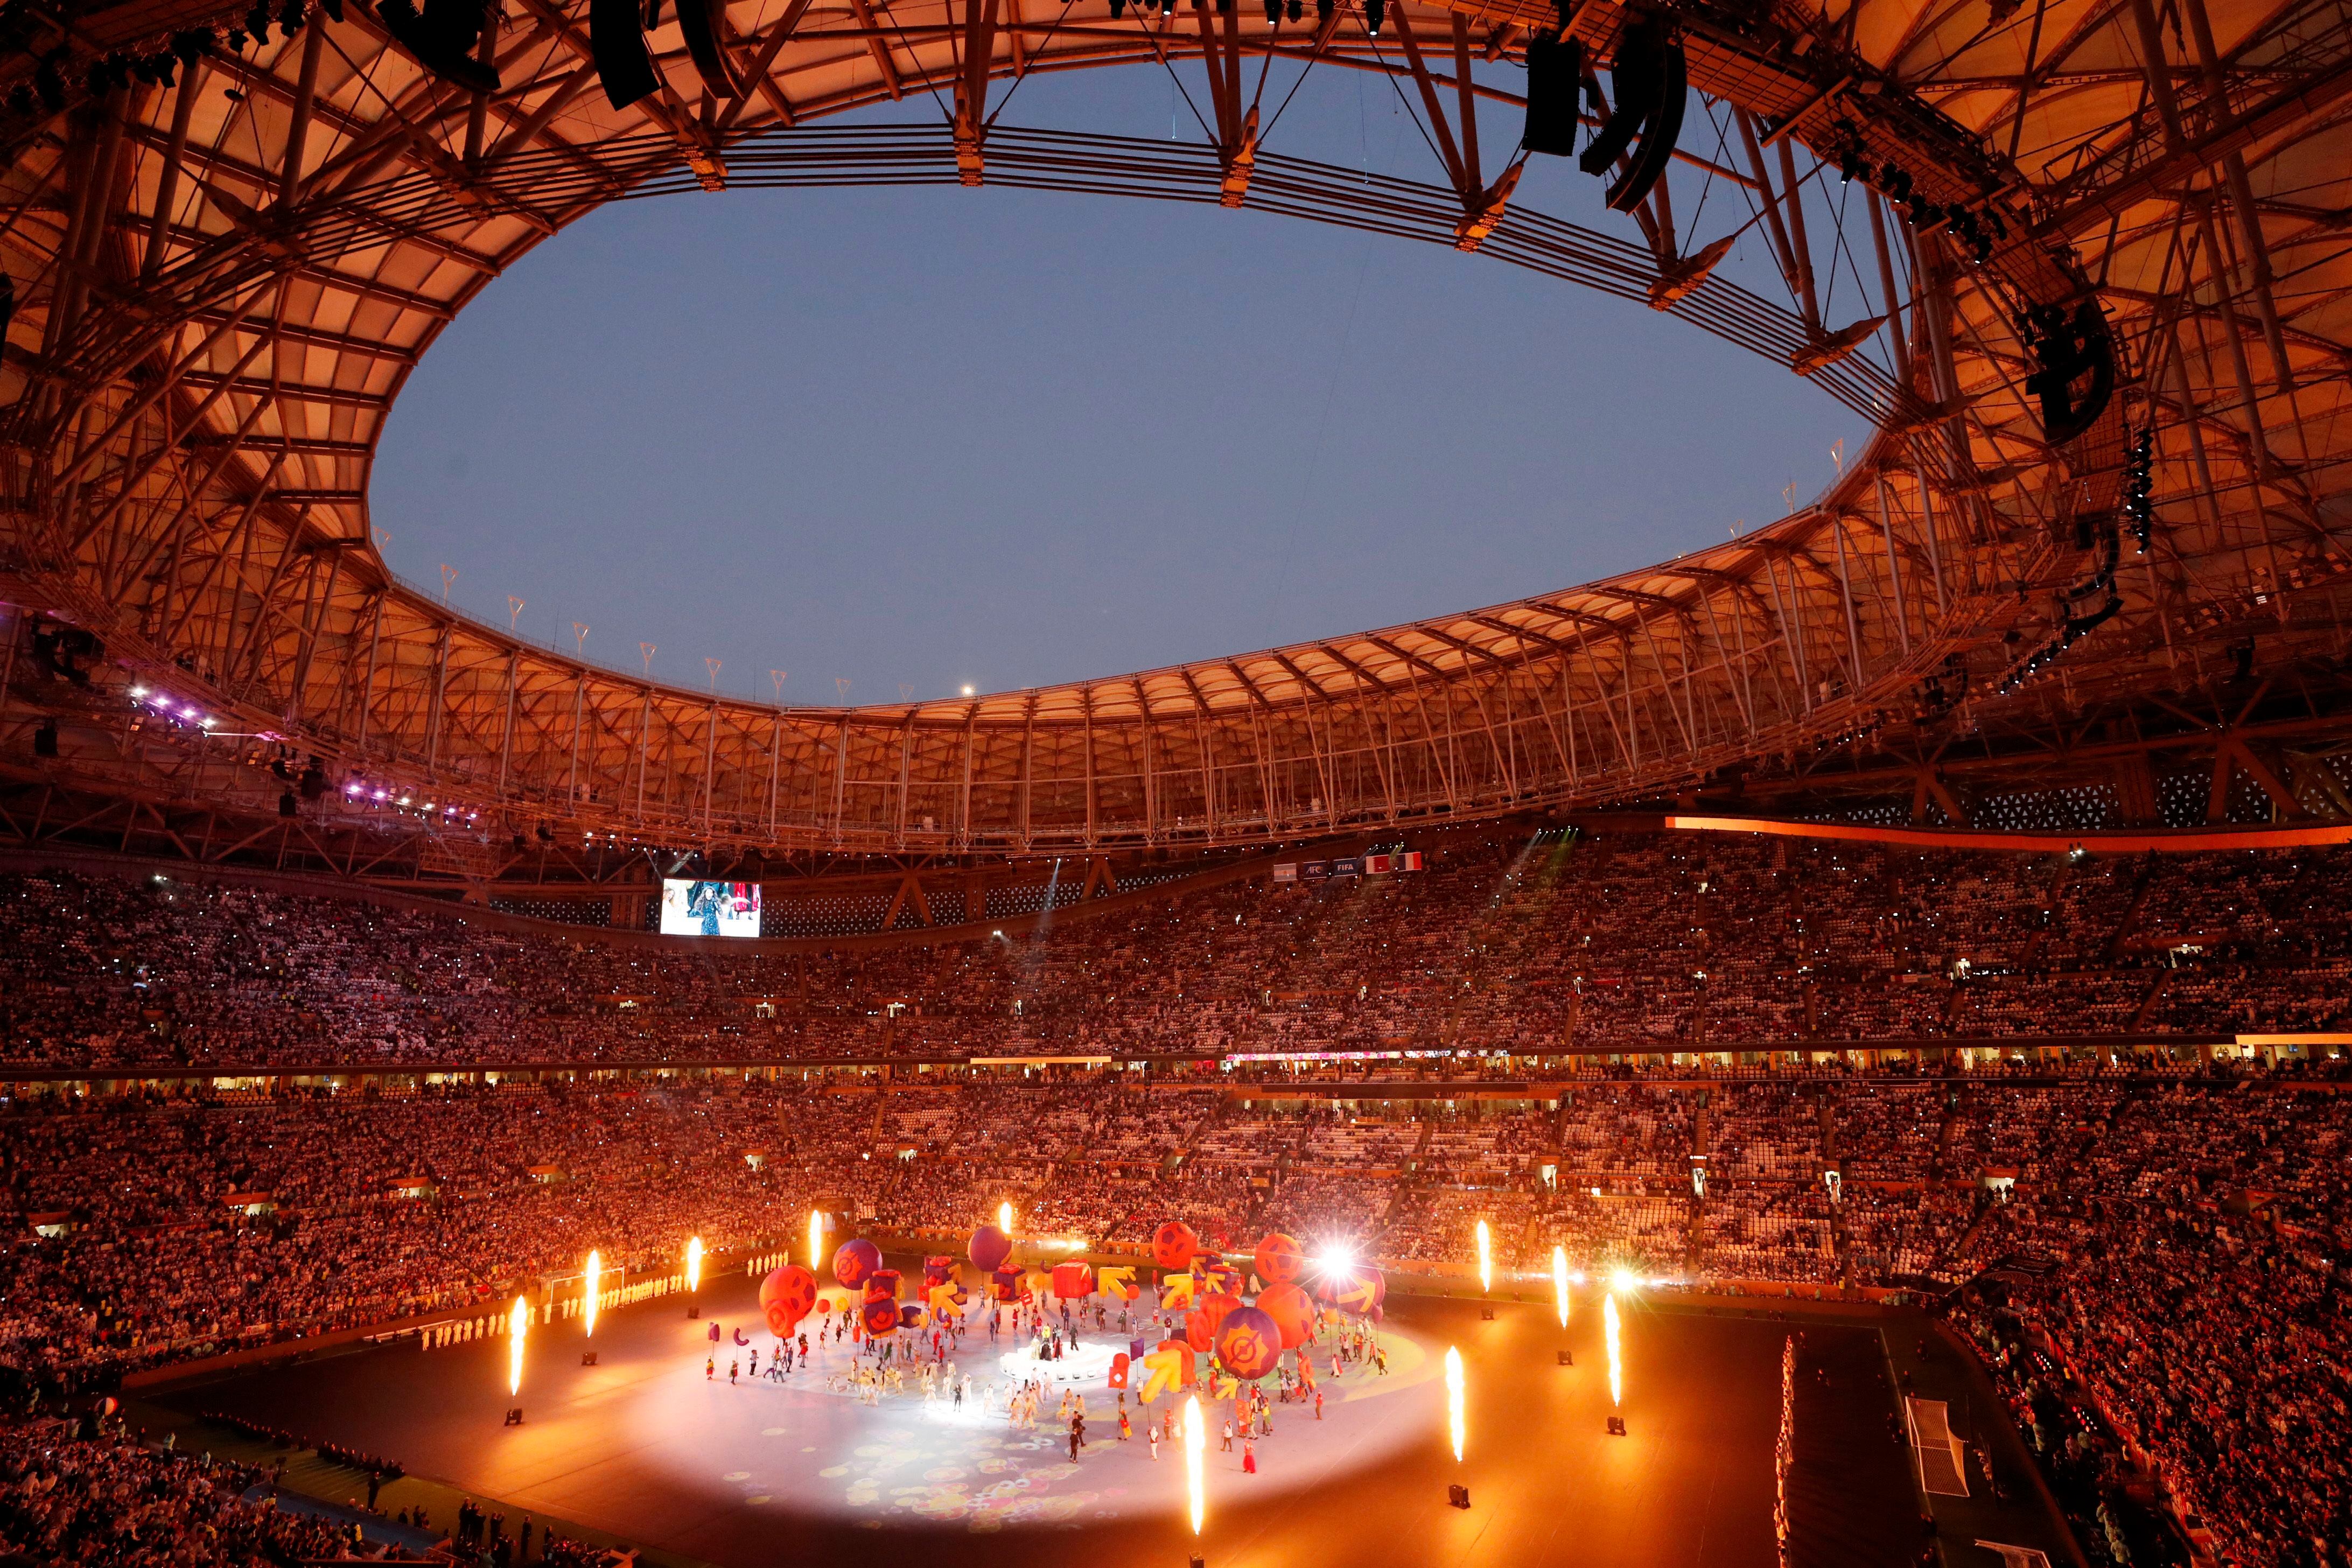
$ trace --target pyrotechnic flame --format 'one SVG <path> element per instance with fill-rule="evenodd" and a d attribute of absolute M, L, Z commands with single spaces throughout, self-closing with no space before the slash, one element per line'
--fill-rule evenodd
<path fill-rule="evenodd" d="M 511 1395 L 519 1394 L 525 1346 L 530 1312 L 524 1297 L 518 1295 L 509 1314 L 509 1330 L 510 1338 L 509 1357 L 509 1392 Z"/>
<path fill-rule="evenodd" d="M 1204 1520 L 1204 1472 L 1205 1425 L 1198 1396 L 1187 1397 L 1183 1419 L 1183 1441 L 1186 1457 L 1188 1497 L 1192 1527 L 1196 1536 L 1201 1532 Z"/>
<path fill-rule="evenodd" d="M 1000 1202 L 997 1211 L 997 1228 L 1009 1238 L 1012 1233 L 1013 1206 L 1009 1202 Z"/>
<path fill-rule="evenodd" d="M 601 1271 L 601 1258 L 597 1251 L 592 1250 L 586 1260 L 584 1291 L 584 1314 L 586 1336 L 593 1337 L 600 1304 Z"/>
<path fill-rule="evenodd" d="M 1570 1283 L 1564 1247 L 1556 1246 L 1552 1259 L 1552 1270 L 1558 1316 L 1560 1326 L 1564 1329 L 1568 1326 L 1570 1315 Z"/>
<path fill-rule="evenodd" d="M 1781 1417 L 1776 1449 L 1776 1498 L 1774 1517 L 1780 1568 L 1788 1568 L 1790 1531 L 1786 1480 L 1793 1463 L 1793 1407 L 1795 1375 L 1795 1345 L 1793 1334 L 1784 1338 L 1781 1387 Z"/>
<path fill-rule="evenodd" d="M 811 1261 L 810 1267 L 814 1270 L 822 1268 L 823 1254 L 824 1215 L 821 1211 L 813 1209 L 809 1217 L 808 1238 Z"/>
<path fill-rule="evenodd" d="M 1476 1224 L 1476 1243 L 1479 1274 L 1483 1292 L 1490 1292 L 1492 1277 L 1491 1234 L 1488 1222 L 1482 1218 Z"/>
<path fill-rule="evenodd" d="M 687 1246 L 685 1273 L 689 1292 L 698 1290 L 704 1248 L 700 1237 L 697 1236 L 690 1238 Z"/>
<path fill-rule="evenodd" d="M 1454 1456 L 1458 1462 L 1464 1458 L 1466 1431 L 1465 1368 L 1458 1348 L 1449 1346 L 1445 1358 L 1445 1380 L 1450 1436 Z"/>
<path fill-rule="evenodd" d="M 1604 1300 L 1604 1332 L 1608 1363 L 1610 1389 L 1613 1406 L 1622 1405 L 1622 1376 L 1620 1321 L 1614 1293 Z"/>

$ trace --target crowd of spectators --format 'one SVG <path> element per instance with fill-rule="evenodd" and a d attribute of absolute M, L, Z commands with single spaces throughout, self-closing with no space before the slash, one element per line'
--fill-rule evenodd
<path fill-rule="evenodd" d="M 110 1568 L 173 1568 L 190 1563 L 217 1564 L 222 1568 L 284 1568 L 285 1564 L 362 1556 L 387 1560 L 402 1554 L 362 1542 L 352 1526 L 313 1512 L 279 1510 L 256 1469 L 135 1441 L 120 1432 L 53 1417 L 0 1428 L 0 1557 L 17 1552 L 25 1562 Z"/>
<path fill-rule="evenodd" d="M 147 1106 L 95 1101 L 73 1110 L 22 1110 L 5 1123 L 0 1165 L 10 1236 L 0 1250 L 0 1363 L 36 1382 L 87 1380 L 89 1373 L 423 1314 L 475 1310 L 541 1274 L 575 1272 L 591 1247 L 613 1268 L 669 1272 L 687 1236 L 699 1232 L 710 1248 L 738 1248 L 794 1230 L 814 1191 L 854 1192 L 869 1184 L 853 1169 L 872 1158 L 873 1097 L 781 1096 L 758 1086 L 739 1093 L 446 1091 L 412 1096 L 287 1096 L 254 1104 Z"/>
<path fill-rule="evenodd" d="M 1133 1252 L 1171 1215 L 1234 1249 L 1277 1227 L 1409 1270 L 1466 1271 L 1481 1221 L 1505 1276 L 1541 1276 L 1557 1245 L 1580 1268 L 1727 1289 L 1904 1288 L 1937 1297 L 1961 1288 L 2008 1332 L 2063 1358 L 2086 1400 L 2168 1475 L 2182 1505 L 2253 1563 L 2333 1563 L 2294 1543 L 2343 1538 L 2347 1482 L 2337 1432 L 2352 1389 L 2343 1182 L 2352 1110 L 2333 1079 L 2297 1075 L 1916 1079 L 1906 1075 L 1576 1084 L 1549 1098 L 1356 1099 L 1357 1089 L 1208 1089 L 1107 1069 L 1076 1080 L 1033 1078 L 829 1089 L 769 1080 L 338 1097 L 293 1093 L 242 1105 L 68 1100 L 21 1106 L 4 1122 L 8 1241 L 0 1251 L 0 1362 L 19 1387 L 89 1389 L 121 1370 L 269 1339 L 481 1310 L 601 1250 L 609 1267 L 669 1272 L 688 1233 L 733 1256 L 796 1239 L 813 1205 L 876 1229 L 954 1237 L 1013 1203 L 1020 1232 Z"/>
<path fill-rule="evenodd" d="M 2352 1268 L 2347 1268 L 2347 1205 L 2342 1181 L 2350 1119 L 2335 1093 L 2249 1094 L 2238 1085 L 2184 1084 L 2117 1099 L 2099 1124 L 2059 1131 L 2064 1163 L 1987 1213 L 1959 1249 L 1953 1273 L 1977 1275 L 1962 1319 L 1997 1355 L 2008 1354 L 2016 1409 L 2037 1446 L 2072 1462 L 2096 1441 L 2155 1468 L 2176 1507 L 2242 1563 L 2335 1564 L 2352 1532 L 2352 1468 L 2342 1436 L 2352 1394 Z"/>
<path fill-rule="evenodd" d="M 528 1061 L 620 1068 L 688 1060 L 934 1063 L 921 1072 L 434 1080 L 379 1073 L 362 1091 L 215 1085 L 17 1096 L 0 1121 L 0 1395 L 100 1387 L 127 1370 L 269 1342 L 480 1311 L 600 1252 L 608 1269 L 669 1272 L 688 1234 L 732 1257 L 796 1238 L 812 1206 L 880 1230 L 954 1236 L 1013 1203 L 1022 1230 L 1131 1252 L 1168 1216 L 1231 1248 L 1276 1227 L 1411 1270 L 1462 1272 L 1483 1222 L 1500 1271 L 1536 1275 L 1559 1246 L 1580 1267 L 1736 1289 L 1900 1289 L 1952 1300 L 2068 1464 L 2100 1425 L 2243 1563 L 2322 1568 L 2352 1535 L 2352 1473 L 2338 1438 L 2352 1394 L 2346 1168 L 2352 1118 L 2333 1067 L 2220 1068 L 2189 1052 L 2010 1060 L 1987 1072 L 1934 1058 L 1790 1059 L 1807 1042 L 2328 1027 L 2352 1005 L 2352 855 L 2305 851 L 2126 859 L 1952 854 L 1652 837 L 1474 847 L 1434 857 L 1426 874 L 1295 888 L 1238 883 L 1023 940 L 832 955 L 640 948 L 256 891 L 57 876 L 0 877 L 0 1056 L 26 1065 L 450 1068 Z M 314 1527 L 236 1519 L 230 1483 L 182 1458 L 64 1446 L 38 1451 L 0 1442 L 0 1542 L 31 1552 L 119 1527 L 86 1493 L 111 1487 L 219 1533 Z M 952 1067 L 960 1056 L 1254 1056 L 1205 1071 Z M 1640 1059 L 1555 1057 L 1597 1044 Z"/>
<path fill-rule="evenodd" d="M 1091 919 L 1070 910 L 1040 935 L 863 951 L 740 951 L 721 941 L 634 945 L 585 927 L 490 931 L 458 910 L 415 912 L 243 888 L 54 873 L 0 876 L 0 1067 L 430 1066 L 453 1059 L 595 1063 L 703 1060 L 951 1059 L 1029 1053 L 1194 1056 L 1313 1051 L 1749 1050 L 1828 1041 L 2325 1029 L 2352 1011 L 2352 850 L 2299 849 L 2126 858 L 1945 851 L 1700 836 L 1550 837 L 1527 842 L 1466 840 L 1431 851 L 1425 873 L 1293 884 L 1253 880 L 1170 893 L 1162 902 Z"/>

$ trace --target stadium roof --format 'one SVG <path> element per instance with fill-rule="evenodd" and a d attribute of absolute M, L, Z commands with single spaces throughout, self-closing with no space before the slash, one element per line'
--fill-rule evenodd
<path fill-rule="evenodd" d="M 2185 0 L 1664 6 L 1694 95 L 1675 163 L 1606 233 L 1513 205 L 1525 54 L 1549 6 L 1348 3 L 1300 15 L 1034 0 L 751 0 L 684 15 L 670 5 L 648 40 L 655 89 L 619 110 L 600 74 L 587 1 L 510 0 L 469 52 L 461 0 L 314 12 L 296 32 L 215 6 L 142 1 L 16 13 L 5 262 L 16 301 L 0 374 L 11 504 L 0 534 L 0 593 L 27 611 L 14 629 L 86 629 L 103 656 L 18 637 L 8 729 L 57 720 L 77 786 L 147 801 L 258 802 L 276 783 L 214 768 L 188 713 L 365 775 L 488 822 L 707 843 L 956 854 L 1234 843 L 1706 792 L 1909 795 L 1917 814 L 1966 816 L 1959 758 L 2048 779 L 2115 775 L 2131 816 L 2148 816 L 2149 756 L 2189 745 L 2218 782 L 2251 776 L 2278 814 L 2352 812 L 2337 789 L 2296 782 L 2277 745 L 2337 745 L 2352 163 L 2352 26 L 2336 6 Z M 1246 205 L 1452 246 L 1652 305 L 1809 377 L 1877 425 L 1832 489 L 1771 526 L 1645 570 L 1401 626 L 1034 690 L 845 709 L 768 706 L 651 682 L 475 622 L 391 575 L 371 543 L 366 486 L 377 438 L 411 368 L 478 288 L 602 202 L 702 188 L 961 181 Z M 1437 149 L 1429 183 L 1343 177 L 1263 141 L 1248 69 L 1264 55 L 1392 76 Z M 994 116 L 1028 71 L 1204 61 L 1198 143 L 1028 130 Z M 1661 29 L 1613 0 L 1569 10 L 1606 102 L 1645 80 Z M 887 100 L 906 104 L 904 125 L 829 128 L 826 117 Z M 602 34 L 617 80 L 636 32 L 621 0 Z M 1738 236 L 1767 258 L 1744 287 L 1721 262 Z M 2134 448 L 2145 437 L 2150 506 L 2133 506 Z M 1692 212 L 1699 182 L 1738 193 Z"/>

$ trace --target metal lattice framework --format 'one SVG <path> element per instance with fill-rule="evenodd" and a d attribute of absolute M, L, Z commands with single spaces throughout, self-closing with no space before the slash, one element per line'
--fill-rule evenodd
<path fill-rule="evenodd" d="M 1019 0 L 743 0 L 720 10 L 723 51 L 748 90 L 715 98 L 695 74 L 675 21 L 649 36 L 665 85 L 629 110 L 610 108 L 592 64 L 585 1 L 507 0 L 481 49 L 503 85 L 479 96 L 424 70 L 360 0 L 341 16 L 196 59 L 171 85 L 66 82 L 67 107 L 18 120 L 2 252 L 17 301 L 0 368 L 1 587 L 16 604 L 0 729 L 63 720 L 75 780 L 135 798 L 235 800 L 249 783 L 168 725 L 132 725 L 121 685 L 155 685 L 336 763 L 502 818 L 684 842 L 950 854 L 1230 843 L 1644 797 L 1867 744 L 1924 773 L 1957 732 L 2062 731 L 2085 714 L 2129 714 L 2258 630 L 2288 663 L 2336 648 L 2341 575 L 2352 26 L 2342 5 L 2239 5 L 2235 0 L 1675 5 L 1697 106 L 1673 173 L 1614 235 L 1513 205 L 1519 99 L 1497 89 L 1548 8 L 1390 4 L 1379 35 L 1353 5 L 1319 18 Z M 1790 367 L 1876 423 L 1877 436 L 1825 496 L 1769 528 L 1653 568 L 1457 616 L 1160 670 L 976 699 L 838 709 L 766 706 L 663 685 L 523 642 L 394 580 L 370 543 L 366 487 L 374 444 L 410 368 L 475 291 L 525 251 L 607 200 L 730 187 L 921 183 L 1011 185 L 1257 207 L 1462 248 L 1648 304 Z M 1344 174 L 1263 145 L 1249 67 L 1280 61 L 1388 74 L 1422 120 L 1436 171 L 1430 184 Z M 1034 70 L 1179 64 L 1204 90 L 1195 144 L 1027 130 L 998 118 L 1011 86 Z M 2117 395 L 2090 431 L 2054 448 L 2043 439 L 2025 313 L 2092 299 L 2117 344 Z M 0 82 L 235 18 L 167 1 L 105 5 L 30 35 Z M 101 637 L 107 670 L 94 688 L 38 679 L 18 650 L 53 622 Z M 2144 545 L 2116 521 L 2129 450 L 2146 435 L 2157 505 Z M 940 110 L 933 122 L 851 130 L 812 122 L 887 99 Z M 1585 0 L 1570 25 L 1605 64 L 1627 18 L 1616 0 Z M 2084 600 L 2087 583 L 2122 601 L 2113 617 L 2036 675 Z M 1740 238 L 1764 259 L 1745 287 L 1724 260 Z M 1899 184 L 1937 205 L 1933 222 L 1879 194 Z"/>

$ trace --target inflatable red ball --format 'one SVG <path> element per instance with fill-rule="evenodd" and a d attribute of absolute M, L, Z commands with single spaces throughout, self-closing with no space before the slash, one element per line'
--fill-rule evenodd
<path fill-rule="evenodd" d="M 1216 1331 L 1214 1345 L 1217 1360 L 1229 1374 L 1243 1381 L 1254 1381 L 1272 1373 L 1278 1363 L 1282 1350 L 1280 1331 L 1271 1316 L 1255 1307 L 1239 1305 L 1227 1313 Z"/>
<path fill-rule="evenodd" d="M 968 1257 L 975 1268 L 985 1273 L 992 1273 L 998 1270 L 1011 1256 L 1013 1245 L 1009 1237 L 994 1225 L 983 1225 L 972 1234 L 968 1246 Z"/>
<path fill-rule="evenodd" d="M 1305 1270 L 1306 1259 L 1303 1249 L 1296 1239 L 1284 1233 L 1274 1233 L 1265 1237 L 1258 1243 L 1254 1254 L 1255 1269 L 1260 1281 L 1266 1286 L 1292 1283 L 1298 1279 Z"/>
<path fill-rule="evenodd" d="M 855 1238 L 842 1245 L 834 1258 L 834 1272 L 840 1284 L 853 1288 L 862 1287 L 870 1276 L 881 1267 L 882 1256 L 878 1247 L 872 1242 L 864 1238 Z"/>
<path fill-rule="evenodd" d="M 758 1303 L 771 1332 L 780 1338 L 790 1335 L 815 1306 L 817 1286 L 813 1273 L 797 1264 L 787 1264 L 771 1272 L 761 1284 Z"/>
<path fill-rule="evenodd" d="M 1244 1304 L 1238 1296 L 1223 1293 L 1210 1293 L 1198 1296 L 1186 1320 L 1185 1337 L 1195 1351 L 1205 1353 L 1214 1347 L 1217 1332 L 1226 1317 Z"/>
<path fill-rule="evenodd" d="M 1284 1351 L 1297 1348 L 1311 1338 L 1314 1316 L 1313 1302 L 1304 1289 L 1295 1283 L 1271 1286 L 1257 1296 L 1255 1306 L 1276 1323 Z"/>
<path fill-rule="evenodd" d="M 1163 1270 L 1182 1270 L 1190 1266 L 1198 1250 L 1198 1237 L 1192 1228 L 1180 1221 L 1171 1220 L 1159 1226 L 1152 1238 L 1151 1247 L 1154 1263 Z"/>

